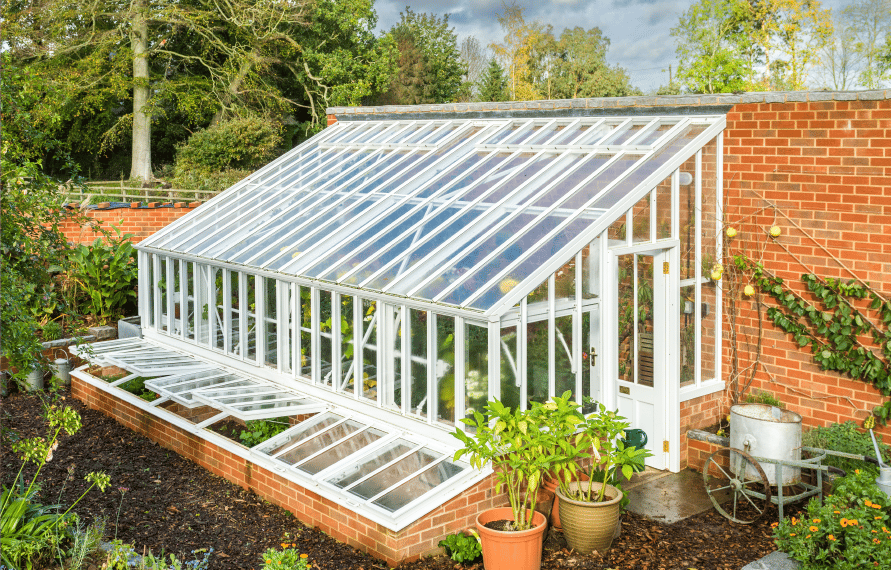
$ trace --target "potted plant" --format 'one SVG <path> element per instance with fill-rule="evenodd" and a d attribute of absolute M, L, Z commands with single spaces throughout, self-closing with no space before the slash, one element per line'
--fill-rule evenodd
<path fill-rule="evenodd" d="M 545 405 L 540 408 L 547 415 L 540 419 L 554 441 L 552 449 L 553 470 L 559 482 L 556 494 L 560 501 L 560 517 L 568 546 L 582 553 L 589 553 L 594 550 L 603 551 L 609 548 L 616 532 L 623 492 L 612 483 L 620 472 L 626 478 L 630 478 L 635 468 L 650 454 L 648 450 L 626 446 L 620 437 L 630 424 L 616 412 L 598 406 L 599 411 L 584 417 L 579 410 L 579 406 L 569 401 L 569 393 L 555 399 L 556 406 Z M 583 469 L 579 464 L 589 464 L 588 470 Z"/>
<path fill-rule="evenodd" d="M 468 455 L 470 464 L 478 469 L 491 462 L 497 479 L 496 492 L 506 489 L 511 507 L 496 508 L 484 511 L 477 516 L 476 525 L 482 544 L 484 565 L 487 570 L 536 570 L 540 568 L 542 544 L 547 522 L 543 514 L 534 510 L 543 474 L 550 469 L 553 456 L 545 452 L 550 436 L 542 431 L 537 423 L 534 410 L 513 410 L 494 399 L 487 404 L 484 414 L 475 411 L 474 417 L 461 420 L 468 426 L 466 431 L 456 430 L 454 435 L 464 443 L 464 448 L 456 452 L 455 459 Z"/>

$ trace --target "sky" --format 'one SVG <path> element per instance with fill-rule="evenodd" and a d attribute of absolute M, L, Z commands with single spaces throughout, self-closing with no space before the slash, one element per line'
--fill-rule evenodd
<path fill-rule="evenodd" d="M 687 0 L 518 0 L 518 4 L 524 7 L 527 21 L 535 20 L 553 25 L 556 36 L 566 27 L 580 26 L 586 28 L 599 27 L 611 41 L 607 59 L 610 64 L 624 67 L 632 79 L 632 84 L 647 92 L 669 83 L 669 66 L 676 68 L 674 39 L 670 35 L 670 29 L 677 24 L 679 17 L 692 3 Z M 502 0 L 375 0 L 379 31 L 387 30 L 399 21 L 399 13 L 408 5 L 417 13 L 450 14 L 449 22 L 458 34 L 458 41 L 468 35 L 475 35 L 483 45 L 503 40 L 503 35 L 497 21 L 497 15 L 501 10 Z M 848 4 L 848 0 L 823 0 L 824 7 L 838 9 Z"/>

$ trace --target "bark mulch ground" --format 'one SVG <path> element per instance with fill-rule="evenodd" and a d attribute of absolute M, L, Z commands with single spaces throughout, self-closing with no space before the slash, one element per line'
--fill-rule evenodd
<path fill-rule="evenodd" d="M 98 518 L 106 518 L 108 539 L 116 537 L 135 545 L 137 551 L 167 552 L 191 560 L 193 551 L 212 547 L 211 569 L 248 569 L 261 567 L 261 552 L 285 542 L 294 544 L 321 570 L 369 570 L 386 568 L 384 564 L 305 525 L 288 512 L 178 456 L 115 422 L 100 412 L 91 410 L 63 391 L 64 403 L 75 408 L 83 418 L 83 429 L 72 437 L 62 437 L 53 457 L 40 474 L 43 503 L 71 504 L 85 489 L 84 475 L 94 470 L 109 473 L 112 484 L 103 494 L 93 489 L 74 510 L 88 523 Z M 746 526 L 732 524 L 714 510 L 668 526 L 628 512 L 624 516 L 621 535 L 606 554 L 584 556 L 569 552 L 560 532 L 548 532 L 542 566 L 545 570 L 564 569 L 657 569 L 736 570 L 774 550 L 770 524 L 778 518 L 773 506 L 759 522 Z M 17 393 L 2 400 L 2 421 L 4 429 L 2 479 L 7 486 L 18 470 L 20 462 L 9 450 L 8 429 L 24 437 L 46 434 L 40 397 Z M 462 570 L 462 566 L 441 555 L 402 566 L 407 570 Z M 468 570 L 482 570 L 482 563 L 462 565 Z"/>

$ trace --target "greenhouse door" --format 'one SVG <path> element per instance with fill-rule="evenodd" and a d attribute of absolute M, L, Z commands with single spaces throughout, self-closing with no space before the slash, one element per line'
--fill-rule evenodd
<path fill-rule="evenodd" d="M 662 270 L 667 267 L 669 250 L 654 250 L 615 255 L 614 259 L 617 276 L 617 313 L 617 383 L 616 392 L 618 411 L 630 421 L 631 427 L 645 430 L 648 440 L 647 447 L 654 455 L 647 459 L 647 465 L 660 469 L 668 468 L 667 454 L 662 443 L 668 439 L 666 426 L 668 369 L 666 356 L 667 302 L 668 275 Z"/>

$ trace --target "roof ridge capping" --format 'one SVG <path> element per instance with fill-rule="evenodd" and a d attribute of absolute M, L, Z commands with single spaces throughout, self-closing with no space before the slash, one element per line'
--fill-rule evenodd
<path fill-rule="evenodd" d="M 334 115 L 348 120 L 349 116 L 414 114 L 509 113 L 515 111 L 577 111 L 582 109 L 601 110 L 718 106 L 754 103 L 786 103 L 790 102 L 891 100 L 891 89 L 855 91 L 799 91 L 777 92 L 750 92 L 738 94 L 700 94 L 649 96 L 610 97 L 579 99 L 435 104 L 407 106 L 332 107 L 326 109 L 327 115 Z"/>

